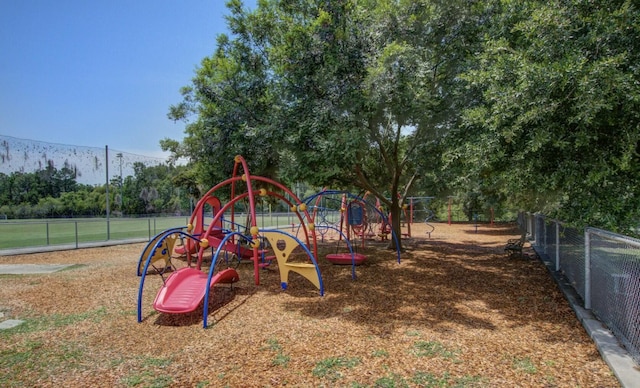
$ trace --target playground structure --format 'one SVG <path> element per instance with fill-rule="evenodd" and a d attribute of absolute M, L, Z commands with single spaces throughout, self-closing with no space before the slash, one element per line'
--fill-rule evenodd
<path fill-rule="evenodd" d="M 411 226 L 414 222 L 415 213 L 419 211 L 430 211 L 426 210 L 418 209 L 418 205 L 425 203 L 427 204 L 432 197 L 407 197 L 406 199 L 408 203 L 403 204 L 400 213 L 400 221 L 401 233 L 403 237 L 412 238 Z M 379 237 L 383 240 L 387 240 L 392 228 L 391 226 L 392 220 L 391 212 L 386 212 L 386 217 L 384 216 L 385 210 L 379 198 L 375 198 L 375 208 L 379 211 L 370 215 L 372 218 L 378 220 L 371 224 L 375 224 L 379 225 L 378 231 L 369 230 L 369 236 L 377 235 Z M 427 233 L 430 238 L 430 234 L 435 228 L 426 221 L 427 227 Z M 363 198 L 366 200 L 370 193 L 366 192 Z"/>
<path fill-rule="evenodd" d="M 380 207 L 373 204 L 362 197 L 353 194 L 347 191 L 322 189 L 323 190 L 302 200 L 310 211 L 311 219 L 310 223 L 315 225 L 315 230 L 324 237 L 330 231 L 337 233 L 338 246 L 342 243 L 346 244 L 347 252 L 337 252 L 340 247 L 336 246 L 336 252 L 328 254 L 324 257 L 330 262 L 337 265 L 352 265 L 352 279 L 356 278 L 355 267 L 364 263 L 367 259 L 364 254 L 357 252 L 358 245 L 364 249 L 366 240 L 376 236 L 381 237 L 383 231 L 391 235 L 395 242 L 398 264 L 401 260 L 398 237 L 391 230 L 389 221 L 385 214 L 381 212 Z M 340 212 L 337 220 L 328 220 L 327 213 L 332 210 Z"/>
<path fill-rule="evenodd" d="M 360 253 L 355 252 L 352 242 L 354 238 L 359 237 L 362 248 L 364 248 L 365 234 L 368 225 L 365 208 L 363 202 L 356 200 L 351 200 L 347 202 L 347 195 L 343 194 L 340 212 L 340 236 L 339 241 L 343 239 L 349 250 L 349 253 L 331 253 L 326 255 L 326 259 L 334 264 L 341 265 L 346 265 L 350 264 L 354 267 L 361 264 L 366 260 L 366 256 Z M 355 279 L 355 270 L 352 275 Z"/>
<path fill-rule="evenodd" d="M 138 261 L 137 274 L 140 278 L 138 297 L 138 322 L 142 322 L 142 304 L 145 279 L 152 271 L 162 276 L 163 284 L 156 297 L 153 306 L 159 312 L 174 314 L 193 312 L 202 302 L 203 306 L 203 327 L 207 327 L 208 307 L 211 291 L 216 284 L 232 284 L 240 279 L 238 274 L 232 267 L 216 271 L 218 262 L 224 261 L 228 266 L 231 261 L 250 260 L 253 264 L 255 285 L 260 284 L 260 270 L 276 260 L 279 270 L 282 290 L 287 290 L 289 273 L 297 273 L 309 281 L 324 295 L 324 287 L 317 261 L 317 248 L 315 226 L 305 204 L 288 188 L 271 179 L 250 174 L 246 161 L 239 155 L 235 157 L 232 176 L 211 188 L 197 203 L 187 226 L 169 229 L 158 234 L 146 245 Z M 286 203 L 300 221 L 300 227 L 296 236 L 280 230 L 258 227 L 255 202 L 257 197 L 274 197 Z M 236 222 L 235 207 L 248 204 L 246 224 Z M 172 262 L 174 254 L 186 256 L 187 267 L 176 269 Z M 303 251 L 308 260 L 304 262 L 290 262 L 289 258 L 294 251 Z M 207 274 L 202 268 L 205 251 L 211 248 L 211 263 Z M 224 194 L 230 200 L 223 206 L 219 198 Z M 281 192 L 270 191 L 265 188 L 255 189 L 259 185 L 274 188 Z M 183 242 L 181 246 L 177 246 L 178 239 Z"/>
<path fill-rule="evenodd" d="M 323 236 L 329 231 L 344 231 L 344 235 L 339 238 L 358 239 L 362 247 L 365 240 L 378 238 L 385 241 L 391 233 L 390 217 L 384 213 L 380 201 L 376 199 L 375 205 L 367 198 L 367 194 L 361 197 L 347 191 L 323 189 L 319 192 L 304 199 L 303 200 L 311 211 L 317 231 Z M 329 217 L 331 213 L 339 213 L 338 217 Z"/>
<path fill-rule="evenodd" d="M 408 208 L 408 220 L 409 224 L 413 224 L 417 213 L 423 215 L 417 219 L 423 219 L 426 226 L 426 231 L 425 231 L 429 238 L 430 238 L 435 229 L 435 227 L 432 223 L 435 218 L 435 213 L 428 207 L 431 201 L 435 197 L 408 197 L 407 200 L 409 201 Z"/>

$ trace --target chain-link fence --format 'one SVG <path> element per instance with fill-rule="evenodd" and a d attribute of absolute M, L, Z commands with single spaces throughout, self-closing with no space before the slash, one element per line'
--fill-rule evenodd
<path fill-rule="evenodd" d="M 124 177 L 134 175 L 134 168 L 137 163 L 147 166 L 155 166 L 166 163 L 166 159 L 157 157 L 145 156 L 114 150 L 107 147 L 92 147 L 51 143 L 17 138 L 0 134 L 0 172 L 9 175 L 14 172 L 31 173 L 51 167 L 58 169 L 66 168 L 72 171 L 78 183 L 93 185 L 102 185 L 115 176 Z"/>
<path fill-rule="evenodd" d="M 632 354 L 636 361 L 640 360 L 640 240 L 630 238 L 594 228 L 587 228 L 585 232 L 588 253 L 586 257 L 587 262 L 590 266 L 590 306 L 595 315 L 599 317 L 601 321 L 607 325 L 620 341 Z"/>
<path fill-rule="evenodd" d="M 563 274 L 583 300 L 584 307 L 591 310 L 600 321 L 605 324 L 629 352 L 636 363 L 640 363 L 640 240 L 594 228 L 578 229 L 566 227 L 560 222 L 536 214 L 519 217 L 519 225 L 526 230 L 537 252 L 545 255 L 554 265 L 556 270 Z"/>
<path fill-rule="evenodd" d="M 151 237 L 163 230 L 173 227 L 186 225 L 189 217 L 157 217 L 122 218 L 113 218 L 109 220 L 101 218 L 52 219 L 48 220 L 12 220 L 0 222 L 0 253 L 28 248 L 34 251 L 45 250 L 50 247 L 57 247 L 78 248 L 90 244 L 96 244 L 102 242 L 148 241 Z"/>
<path fill-rule="evenodd" d="M 170 228 L 185 227 L 189 221 L 190 216 L 138 216 L 140 217 L 92 218 L 59 219 L 37 220 L 16 220 L 0 221 L 0 254 L 11 254 L 14 250 L 27 248 L 31 251 L 45 251 L 51 248 L 62 248 L 71 249 L 108 243 L 110 245 L 129 241 L 144 242 L 148 241 L 157 234 Z M 256 215 L 258 226 L 262 228 L 270 228 L 291 229 L 294 233 L 299 226 L 299 220 L 293 212 L 262 212 Z M 239 225 L 248 225 L 246 213 L 237 213 L 234 218 L 240 221 Z M 339 211 L 325 216 L 327 220 L 339 220 Z M 211 221 L 211 217 L 206 216 L 204 220 L 206 224 Z M 229 212 L 225 217 L 228 222 L 231 218 Z M 325 230 L 319 228 L 321 233 Z"/>

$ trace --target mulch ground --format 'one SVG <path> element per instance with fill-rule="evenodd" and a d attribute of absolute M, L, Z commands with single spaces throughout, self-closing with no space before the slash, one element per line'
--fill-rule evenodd
<path fill-rule="evenodd" d="M 156 313 L 151 306 L 163 279 L 156 275 L 147 277 L 143 295 L 142 323 L 136 320 L 139 280 L 135 269 L 144 244 L 4 257 L 0 257 L 0 264 L 78 264 L 53 274 L 0 275 L 0 310 L 6 319 L 26 320 L 19 328 L 0 331 L 0 386 L 79 387 L 175 386 L 248 387 L 497 387 L 615 387 L 619 385 L 541 262 L 530 257 L 508 259 L 502 250 L 507 239 L 520 236 L 513 225 L 499 225 L 437 224 L 429 239 L 421 225 L 415 224 L 399 264 L 383 242 L 368 242 L 364 251 L 368 260 L 356 270 L 357 278 L 353 281 L 350 266 L 335 266 L 319 258 L 326 293 L 322 297 L 309 281 L 293 273 L 287 291 L 282 291 L 277 269 L 261 270 L 260 286 L 254 284 L 251 263 L 238 265 L 241 280 L 232 287 L 216 285 L 209 308 L 209 328 L 202 329 L 202 306 L 191 314 L 171 315 Z M 344 251 L 344 247 L 329 241 L 322 252 Z"/>

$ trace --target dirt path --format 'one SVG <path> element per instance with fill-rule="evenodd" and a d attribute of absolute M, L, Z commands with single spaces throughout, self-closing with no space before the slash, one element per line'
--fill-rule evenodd
<path fill-rule="evenodd" d="M 27 321 L 17 329 L 0 331 L 0 386 L 118 386 L 343 387 L 461 386 L 470 387 L 613 387 L 620 386 L 541 263 L 530 259 L 507 259 L 501 249 L 507 239 L 519 236 L 511 225 L 488 226 L 458 225 L 437 224 L 429 239 L 420 225 L 414 225 L 400 264 L 384 244 L 370 242 L 364 251 L 368 260 L 357 269 L 357 279 L 352 281 L 350 266 L 333 266 L 321 257 L 320 262 L 326 293 L 323 298 L 309 281 L 293 274 L 287 292 L 281 291 L 278 270 L 261 271 L 261 286 L 254 286 L 251 264 L 241 264 L 238 269 L 242 280 L 232 288 L 216 287 L 210 307 L 210 329 L 202 329 L 202 307 L 191 314 L 171 316 L 154 312 L 151 303 L 162 283 L 159 276 L 148 277 L 143 296 L 143 323 L 136 321 L 136 304 L 140 279 L 135 276 L 135 267 L 144 244 L 16 256 L 0 257 L 0 264 L 76 264 L 68 269 L 50 274 L 0 275 L 0 310 L 6 319 L 21 319 Z M 329 243 L 324 252 L 336 252 L 336 243 Z"/>

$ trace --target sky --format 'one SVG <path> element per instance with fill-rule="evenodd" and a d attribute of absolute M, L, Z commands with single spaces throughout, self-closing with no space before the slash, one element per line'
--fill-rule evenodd
<path fill-rule="evenodd" d="M 224 16 L 229 14 L 224 0 L 120 0 L 98 1 L 74 0 L 9 0 L 0 2 L 0 135 L 61 144 L 95 147 L 101 147 L 148 156 L 164 156 L 159 144 L 162 138 L 183 139 L 185 123 L 167 119 L 168 106 L 181 102 L 180 88 L 189 85 L 201 60 L 215 51 L 217 34 L 228 33 Z M 246 8 L 255 8 L 255 0 L 244 0 Z"/>

